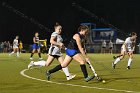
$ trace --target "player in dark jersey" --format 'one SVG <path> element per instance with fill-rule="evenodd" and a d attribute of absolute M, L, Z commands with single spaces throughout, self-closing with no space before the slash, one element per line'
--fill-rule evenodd
<path fill-rule="evenodd" d="M 40 61 L 42 59 L 41 56 L 40 50 L 39 39 L 39 33 L 37 31 L 35 34 L 35 37 L 33 37 L 33 41 L 34 45 L 33 43 L 32 48 L 33 49 L 31 54 L 30 59 L 33 60 L 33 58 L 32 58 L 36 50 L 37 50 L 39 57 Z"/>
<path fill-rule="evenodd" d="M 80 63 L 80 66 L 82 71 L 84 75 L 85 81 L 87 82 L 93 79 L 94 77 L 95 76 L 90 77 L 89 75 L 88 77 L 88 74 L 85 63 L 87 62 L 85 61 L 89 61 L 89 59 L 86 54 L 83 47 L 82 42 L 84 42 L 85 38 L 85 37 L 88 33 L 89 32 L 89 28 L 86 26 L 80 26 L 78 29 L 79 32 L 75 34 L 69 43 L 66 49 L 66 55 L 64 61 L 63 60 L 62 64 L 57 65 L 56 67 L 46 72 L 47 78 L 49 81 L 50 79 L 51 74 L 62 69 L 62 68 L 67 67 L 72 60 L 73 59 Z"/>

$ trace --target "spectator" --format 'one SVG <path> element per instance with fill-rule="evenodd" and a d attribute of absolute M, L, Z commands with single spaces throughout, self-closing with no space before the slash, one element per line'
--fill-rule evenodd
<path fill-rule="evenodd" d="M 103 40 L 101 49 L 101 53 L 105 53 L 106 49 L 106 42 L 107 41 Z"/>

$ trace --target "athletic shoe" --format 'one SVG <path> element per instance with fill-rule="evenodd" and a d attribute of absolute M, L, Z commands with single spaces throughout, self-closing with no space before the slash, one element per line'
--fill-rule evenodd
<path fill-rule="evenodd" d="M 126 68 L 130 70 L 130 66 L 126 66 L 128 67 Z"/>
<path fill-rule="evenodd" d="M 29 69 L 34 66 L 34 61 L 31 61 L 29 65 L 28 64 L 28 69 Z"/>
<path fill-rule="evenodd" d="M 87 76 L 89 77 L 85 78 L 86 83 L 87 82 L 93 79 L 94 79 L 95 76 Z"/>
<path fill-rule="evenodd" d="M 47 70 L 46 75 L 46 77 L 48 81 L 50 81 L 51 75 Z"/>
<path fill-rule="evenodd" d="M 76 75 L 69 75 L 71 76 L 66 76 L 68 77 L 65 79 L 70 80 L 74 78 L 75 78 Z"/>
<path fill-rule="evenodd" d="M 115 59 L 118 57 L 114 56 L 112 57 Z"/>
<path fill-rule="evenodd" d="M 31 58 L 30 56 L 30 60 L 33 60 L 32 56 Z"/>
<path fill-rule="evenodd" d="M 116 65 L 116 63 L 115 65 L 113 61 L 112 66 L 112 68 L 115 69 Z"/>

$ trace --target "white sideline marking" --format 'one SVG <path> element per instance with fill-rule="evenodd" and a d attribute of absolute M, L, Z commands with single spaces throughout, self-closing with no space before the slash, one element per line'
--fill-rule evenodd
<path fill-rule="evenodd" d="M 26 71 L 30 69 L 25 69 L 20 72 L 21 75 L 30 79 L 36 80 L 49 83 L 54 84 L 63 85 L 77 87 L 88 88 L 92 89 L 105 90 L 113 91 L 120 92 L 133 93 L 140 93 L 140 92 L 133 91 L 123 90 L 116 89 L 106 88 L 96 87 L 86 86 L 73 84 L 69 84 L 56 82 L 50 81 L 45 80 L 36 78 L 29 76 L 24 73 Z"/>

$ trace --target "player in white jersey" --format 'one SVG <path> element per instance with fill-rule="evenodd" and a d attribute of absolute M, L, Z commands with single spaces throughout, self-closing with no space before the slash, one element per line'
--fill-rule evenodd
<path fill-rule="evenodd" d="M 48 67 L 53 61 L 55 58 L 61 63 L 63 62 L 64 58 L 61 52 L 61 50 L 64 46 L 63 42 L 62 44 L 63 40 L 60 34 L 61 34 L 62 26 L 58 24 L 55 24 L 57 25 L 53 28 L 55 28 L 55 32 L 52 33 L 50 40 L 51 45 L 49 49 L 48 56 L 48 57 L 47 61 L 42 61 L 44 60 L 36 62 L 31 61 L 31 62 L 28 66 L 28 68 L 30 68 L 34 66 L 44 66 Z M 63 68 L 63 72 L 65 73 L 67 81 L 68 80 L 69 80 L 75 77 L 75 75 L 71 75 L 69 72 L 68 67 L 64 67 L 66 68 Z"/>
<path fill-rule="evenodd" d="M 112 65 L 115 70 L 115 68 L 117 63 L 122 60 L 125 56 L 127 53 L 129 57 L 127 67 L 127 69 L 130 69 L 131 61 L 132 63 L 133 53 L 135 49 L 135 46 L 137 35 L 135 32 L 132 32 L 131 35 L 131 37 L 126 38 L 125 42 L 124 43 L 121 48 L 121 54 L 120 55 L 115 57 L 114 55 L 114 59 L 116 59 L 113 63 Z"/>
<path fill-rule="evenodd" d="M 13 51 L 8 55 L 11 55 L 15 53 L 17 53 L 17 57 L 19 57 L 19 46 L 18 48 L 19 44 L 19 41 L 18 43 L 19 36 L 16 36 L 16 37 L 13 42 Z"/>

